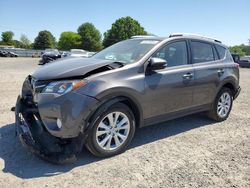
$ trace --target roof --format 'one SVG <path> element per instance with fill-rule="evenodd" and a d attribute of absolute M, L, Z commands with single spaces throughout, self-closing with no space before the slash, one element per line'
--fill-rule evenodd
<path fill-rule="evenodd" d="M 184 33 L 173 33 L 168 36 L 170 37 L 162 37 L 147 35 L 139 35 L 131 37 L 131 39 L 150 39 L 161 40 L 165 40 L 173 38 L 184 38 L 201 40 L 214 43 L 226 47 L 220 40 L 213 38 L 201 35 L 196 34 Z"/>

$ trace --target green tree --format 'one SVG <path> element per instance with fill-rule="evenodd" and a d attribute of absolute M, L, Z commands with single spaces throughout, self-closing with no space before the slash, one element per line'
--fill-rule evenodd
<path fill-rule="evenodd" d="M 92 23 L 87 23 L 89 22 L 85 23 L 80 26 L 79 27 L 77 31 L 78 31 L 78 33 L 81 37 L 81 45 L 80 45 L 84 50 L 93 51 L 98 51 L 102 49 L 101 36 L 100 32 L 98 31 Z"/>
<path fill-rule="evenodd" d="M 237 45 L 229 48 L 230 52 L 233 53 L 239 54 L 241 56 L 245 56 L 246 54 L 245 49 L 245 45 L 243 44 L 241 45 Z"/>
<path fill-rule="evenodd" d="M 23 46 L 21 42 L 17 40 L 13 40 L 12 42 L 12 46 L 13 44 L 15 48 L 23 48 Z"/>
<path fill-rule="evenodd" d="M 26 49 L 30 48 L 31 41 L 30 43 L 30 41 L 26 35 L 22 34 L 20 38 L 21 46 L 22 48 L 26 48 Z"/>
<path fill-rule="evenodd" d="M 246 55 L 250 55 L 250 45 L 245 47 L 247 48 L 245 49 L 246 51 Z"/>
<path fill-rule="evenodd" d="M 56 44 L 56 42 L 55 37 L 51 34 L 52 33 L 46 30 L 42 31 L 41 30 L 36 38 L 35 37 L 34 44 L 34 49 L 42 49 L 51 48 L 55 48 Z"/>
<path fill-rule="evenodd" d="M 5 31 L 7 32 L 2 32 L 2 42 L 7 45 L 12 45 L 13 43 L 13 39 L 14 33 L 11 31 Z"/>
<path fill-rule="evenodd" d="M 78 34 L 77 33 L 68 31 L 69 32 L 65 32 L 61 33 L 58 44 L 58 48 L 62 50 L 69 50 L 73 48 L 79 48 L 81 43 L 81 36 Z"/>
<path fill-rule="evenodd" d="M 147 35 L 147 33 L 137 20 L 135 20 L 132 18 L 128 16 L 127 17 L 123 17 L 115 21 L 112 25 L 111 29 L 110 29 L 104 33 L 104 38 L 103 43 L 104 47 L 107 47 L 113 44 L 123 40 L 131 38 L 132 36 L 139 35 Z"/>

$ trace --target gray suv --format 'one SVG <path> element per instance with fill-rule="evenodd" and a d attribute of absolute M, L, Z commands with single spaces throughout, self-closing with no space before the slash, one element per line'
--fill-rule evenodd
<path fill-rule="evenodd" d="M 239 81 L 239 65 L 235 63 L 227 47 L 217 40 L 193 35 L 173 34 L 166 38 L 146 36 L 136 36 L 109 47 L 89 58 L 65 58 L 39 68 L 33 74 L 28 76 L 24 82 L 21 94 L 18 98 L 15 109 L 17 131 L 23 144 L 36 154 L 43 158 L 52 162 L 63 163 L 75 159 L 75 155 L 86 145 L 90 152 L 99 157 L 109 157 L 125 151 L 133 138 L 136 128 L 154 124 L 198 112 L 207 112 L 210 117 L 217 121 L 226 120 L 231 110 L 233 102 L 240 92 Z"/>

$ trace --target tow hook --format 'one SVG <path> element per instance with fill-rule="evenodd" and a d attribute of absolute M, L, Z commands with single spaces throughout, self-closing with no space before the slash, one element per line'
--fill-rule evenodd
<path fill-rule="evenodd" d="M 11 111 L 14 112 L 15 112 L 15 107 L 11 107 Z"/>

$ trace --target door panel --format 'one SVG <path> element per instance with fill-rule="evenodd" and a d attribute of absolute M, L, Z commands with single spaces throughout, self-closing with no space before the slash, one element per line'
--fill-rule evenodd
<path fill-rule="evenodd" d="M 195 85 L 194 90 L 194 104 L 195 106 L 199 106 L 208 104 L 212 103 L 215 97 L 216 92 L 216 88 L 217 88 L 220 80 L 220 76 L 223 75 L 223 71 L 224 71 L 221 66 L 220 61 L 215 61 L 215 59 L 218 59 L 218 55 L 213 46 L 213 45 L 207 42 L 195 40 L 191 40 L 190 43 L 192 55 L 192 59 L 194 70 Z"/>
<path fill-rule="evenodd" d="M 145 85 L 144 108 L 144 118 L 150 118 L 161 115 L 189 108 L 193 105 L 193 99 L 194 71 L 192 65 L 181 65 L 183 66 L 178 66 L 162 69 L 164 70 L 159 70 L 154 73 L 150 75 L 145 75 Z"/>
<path fill-rule="evenodd" d="M 216 95 L 217 89 L 220 83 L 220 77 L 223 76 L 223 70 L 224 65 L 222 63 L 214 62 L 207 62 L 209 63 L 195 64 L 194 65 L 194 70 L 195 80 L 194 85 L 195 83 L 194 90 L 194 105 L 197 106 L 208 104 L 212 103 Z M 221 69 L 222 71 L 220 74 Z"/>

